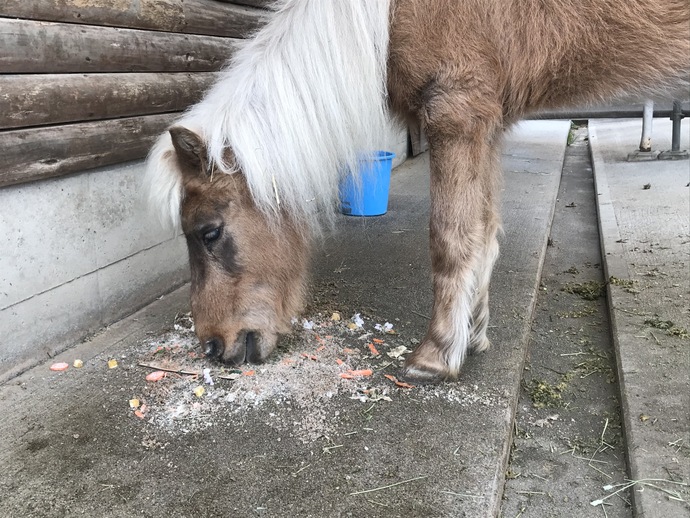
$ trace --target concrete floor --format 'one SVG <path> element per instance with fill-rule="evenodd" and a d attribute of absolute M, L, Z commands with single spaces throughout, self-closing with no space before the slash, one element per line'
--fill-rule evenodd
<path fill-rule="evenodd" d="M 313 301 L 304 317 L 321 324 L 340 350 L 351 350 L 346 360 L 359 367 L 371 366 L 376 374 L 370 380 L 341 380 L 326 362 L 300 359 L 300 352 L 317 350 L 321 339 L 313 331 L 300 330 L 254 377 L 219 381 L 196 400 L 191 389 L 200 382 L 179 375 L 154 386 L 143 379 L 148 371 L 138 365 L 156 355 L 162 331 L 171 328 L 175 314 L 187 308 L 187 293 L 182 289 L 109 328 L 92 340 L 32 369 L 0 387 L 0 409 L 7 418 L 0 423 L 0 516 L 499 516 L 513 436 L 515 415 L 570 123 L 555 121 L 521 123 L 507 139 L 502 160 L 506 176 L 503 200 L 505 236 L 492 282 L 492 350 L 469 359 L 460 381 L 438 387 L 397 388 L 381 375 L 395 374 L 398 360 L 368 356 L 364 342 L 344 327 L 327 322 L 333 310 L 346 317 L 357 311 L 365 318 L 365 329 L 384 341 L 379 347 L 388 352 L 422 338 L 431 302 L 428 239 L 428 156 L 410 160 L 394 172 L 389 214 L 377 219 L 342 219 L 336 232 L 315 253 Z M 687 415 L 668 416 L 677 422 L 679 476 L 687 483 Z M 85 360 L 83 369 L 49 372 L 48 364 L 62 359 L 71 363 L 76 357 Z M 128 401 L 140 398 L 150 409 L 142 420 L 135 416 Z M 394 323 L 395 335 L 376 335 L 372 324 L 387 321 Z M 297 358 L 284 386 L 274 384 L 286 372 L 285 359 Z M 216 376 L 219 366 L 194 359 L 196 367 L 208 366 Z M 174 330 L 175 341 L 186 344 L 184 330 Z M 107 360 L 117 358 L 118 368 L 108 369 Z M 634 421 L 624 404 L 624 423 Z M 655 497 L 668 503 L 667 493 L 655 492 Z"/>

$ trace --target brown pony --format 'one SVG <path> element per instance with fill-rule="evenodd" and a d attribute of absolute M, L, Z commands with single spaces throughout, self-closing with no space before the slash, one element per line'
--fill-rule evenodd
<path fill-rule="evenodd" d="M 209 94 L 160 139 L 150 155 L 148 177 L 153 202 L 166 208 L 181 223 L 188 242 L 192 275 L 192 309 L 204 353 L 233 363 L 260 362 L 270 354 L 302 304 L 311 235 L 333 220 L 339 177 L 364 154 L 381 146 L 380 136 L 386 134 L 388 108 L 401 119 L 418 119 L 428 135 L 431 159 L 431 256 L 434 296 L 432 317 L 425 339 L 405 363 L 403 376 L 419 381 L 433 382 L 456 377 L 467 353 L 487 349 L 488 289 L 492 267 L 498 254 L 497 233 L 500 226 L 498 199 L 500 142 L 503 131 L 527 112 L 570 104 L 597 101 L 623 94 L 644 94 L 688 87 L 690 56 L 690 2 L 683 0 L 286 0 L 279 3 L 270 22 L 238 53 Z"/>

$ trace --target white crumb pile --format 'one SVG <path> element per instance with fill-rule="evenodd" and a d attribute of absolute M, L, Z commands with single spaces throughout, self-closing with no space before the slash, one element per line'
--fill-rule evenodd
<path fill-rule="evenodd" d="M 413 392 L 413 397 L 426 399 L 441 398 L 461 404 L 495 404 L 499 397 L 479 393 L 476 386 L 412 387 L 397 381 L 394 377 L 411 348 L 403 344 L 392 324 L 367 321 L 357 314 L 347 321 L 335 313 L 329 316 L 320 315 L 294 323 L 294 333 L 286 347 L 279 348 L 265 364 L 233 368 L 205 358 L 201 353 L 190 316 L 184 315 L 176 320 L 174 331 L 147 342 L 148 347 L 138 359 L 142 382 L 141 404 L 136 414 L 142 421 L 172 433 L 188 433 L 202 430 L 223 422 L 226 417 L 236 424 L 250 413 L 262 410 L 262 416 L 274 428 L 294 435 L 304 441 L 309 441 L 332 432 L 331 424 L 338 411 L 332 402 L 344 398 L 356 400 L 368 405 L 380 402 L 385 403 Z M 165 376 L 157 381 L 146 381 L 145 377 L 158 370 L 166 370 Z"/>

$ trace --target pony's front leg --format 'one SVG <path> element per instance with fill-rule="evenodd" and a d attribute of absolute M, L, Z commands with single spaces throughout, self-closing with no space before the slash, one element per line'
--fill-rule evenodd
<path fill-rule="evenodd" d="M 431 199 L 430 242 L 434 297 L 432 316 L 428 331 L 422 343 L 408 358 L 403 368 L 402 377 L 419 382 L 433 382 L 456 378 L 469 349 L 480 351 L 487 348 L 486 330 L 488 323 L 488 286 L 492 267 L 498 253 L 496 234 L 499 227 L 499 217 L 495 200 L 499 174 L 497 140 L 487 133 L 478 132 L 473 138 L 440 139 L 431 143 Z"/>

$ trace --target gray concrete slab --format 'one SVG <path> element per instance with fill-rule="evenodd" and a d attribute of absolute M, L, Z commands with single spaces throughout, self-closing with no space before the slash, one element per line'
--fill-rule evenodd
<path fill-rule="evenodd" d="M 4 309 L 29 298 L 33 295 L 52 289 L 96 269 L 96 258 L 91 252 L 94 247 L 94 234 L 86 229 L 88 223 L 81 224 L 87 211 L 89 184 L 87 175 L 75 175 L 67 178 L 58 184 L 34 184 L 15 186 L 0 190 L 0 251 L 0 278 L 2 288 L 0 294 L 0 309 Z"/>
<path fill-rule="evenodd" d="M 590 138 L 599 204 L 600 231 L 607 278 L 610 282 L 608 293 L 614 343 L 617 349 L 619 378 L 630 475 L 633 480 L 646 480 L 649 485 L 641 483 L 632 487 L 635 515 L 649 517 L 688 516 L 688 484 L 690 480 L 690 349 L 688 345 L 690 278 L 690 198 L 689 194 L 690 166 L 688 161 L 631 163 L 625 161 L 627 154 L 637 146 L 641 129 L 641 121 L 590 121 Z M 653 142 L 656 148 L 670 147 L 670 122 L 657 120 L 654 124 Z M 686 121 L 683 125 L 682 147 L 687 149 L 690 126 Z M 680 502 L 670 491 L 679 493 Z"/>
<path fill-rule="evenodd" d="M 189 277 L 185 239 L 176 238 L 165 241 L 102 268 L 84 274 L 8 307 L 0 310 L 0 382 L 7 380 L 30 367 L 39 364 L 106 326 L 128 315 L 162 294 L 168 292 L 184 283 Z"/>
<path fill-rule="evenodd" d="M 507 139 L 503 164 L 506 174 L 503 204 L 505 233 L 492 284 L 491 351 L 469 358 L 459 382 L 407 390 L 395 388 L 381 374 L 396 372 L 396 362 L 366 357 L 364 343 L 345 331 L 335 338 L 354 350 L 346 360 L 374 368 L 372 380 L 352 381 L 338 379 L 335 362 L 299 360 L 300 352 L 317 341 L 314 331 L 301 331 L 253 376 L 208 387 L 204 399 L 189 395 L 197 381 L 172 376 L 159 385 L 146 384 L 139 361 L 157 354 L 155 336 L 142 340 L 148 326 L 146 311 L 118 324 L 116 339 L 107 331 L 90 345 L 65 352 L 51 361 L 71 360 L 88 353 L 84 368 L 53 374 L 42 364 L 0 388 L 0 411 L 10 418 L 0 421 L 0 516 L 193 516 L 497 516 L 500 506 L 518 388 L 541 269 L 558 188 L 569 122 L 540 121 L 521 124 Z M 411 344 L 423 336 L 431 301 L 428 243 L 428 156 L 424 155 L 395 170 L 389 214 L 377 219 L 341 219 L 337 231 L 316 251 L 312 301 L 305 316 L 319 322 L 333 310 L 363 313 L 367 330 L 376 322 L 392 321 L 398 334 L 384 336 L 386 349 Z M 145 420 L 135 417 L 127 401 L 135 396 L 150 406 Z M 350 399 L 369 387 L 389 396 L 389 401 Z M 275 382 L 288 369 L 293 387 Z M 185 407 L 189 413 L 170 419 L 170 410 Z M 115 369 L 106 368 L 108 358 L 116 358 L 121 365 Z M 287 368 L 282 360 L 297 358 L 296 370 Z M 172 302 L 168 314 L 170 323 L 180 304 Z M 164 300 L 154 312 L 166 311 Z"/>

